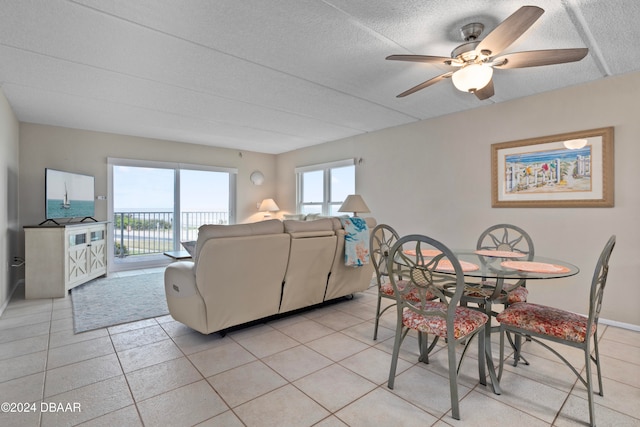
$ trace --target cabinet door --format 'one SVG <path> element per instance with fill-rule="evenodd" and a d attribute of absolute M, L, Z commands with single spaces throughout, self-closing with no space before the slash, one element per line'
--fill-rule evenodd
<path fill-rule="evenodd" d="M 89 240 L 90 238 L 88 257 L 89 255 L 89 262 L 88 266 L 89 270 L 89 274 L 100 273 L 106 272 L 106 262 L 107 258 L 106 247 L 106 231 L 104 226 L 96 227 L 89 230 Z"/>
<path fill-rule="evenodd" d="M 67 231 L 67 243 L 68 247 L 67 254 L 67 283 L 72 284 L 82 280 L 88 276 L 88 243 L 87 239 L 88 235 L 86 229 L 73 229 Z"/>

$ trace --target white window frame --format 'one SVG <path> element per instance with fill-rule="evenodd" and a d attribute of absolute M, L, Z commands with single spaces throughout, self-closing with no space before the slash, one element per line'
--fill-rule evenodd
<path fill-rule="evenodd" d="M 298 167 L 295 168 L 296 178 L 296 195 L 297 199 L 296 208 L 297 212 L 301 214 L 303 206 L 322 206 L 322 215 L 326 216 L 330 214 L 330 207 L 333 205 L 341 205 L 344 201 L 332 202 L 331 191 L 331 170 L 337 168 L 356 165 L 355 158 L 331 162 Z M 323 171 L 323 200 L 304 203 L 303 184 L 303 172 Z M 354 169 L 354 185 L 355 183 L 355 167 Z"/>

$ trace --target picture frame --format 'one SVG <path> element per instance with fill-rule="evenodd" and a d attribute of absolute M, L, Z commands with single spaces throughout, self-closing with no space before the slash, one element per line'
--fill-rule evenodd
<path fill-rule="evenodd" d="M 614 207 L 614 127 L 600 128 L 508 142 L 491 144 L 492 208 L 535 207 Z M 575 148 L 583 143 L 583 147 Z"/>

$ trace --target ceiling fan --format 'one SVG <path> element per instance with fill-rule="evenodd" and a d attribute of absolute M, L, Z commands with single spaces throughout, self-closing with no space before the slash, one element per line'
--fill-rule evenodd
<path fill-rule="evenodd" d="M 462 26 L 461 32 L 465 42 L 453 50 L 450 57 L 419 55 L 391 55 L 385 59 L 390 60 L 443 64 L 457 69 L 437 76 L 401 93 L 396 97 L 404 97 L 446 79 L 451 78 L 455 87 L 462 91 L 473 93 L 481 100 L 487 99 L 494 95 L 494 87 L 492 78 L 494 69 L 521 68 L 557 64 L 579 61 L 587 55 L 588 49 L 582 48 L 539 50 L 511 53 L 499 55 L 503 51 L 519 38 L 545 11 L 536 6 L 523 6 L 502 22 L 482 40 L 477 40 L 484 29 L 484 25 L 480 23 L 472 23 Z"/>

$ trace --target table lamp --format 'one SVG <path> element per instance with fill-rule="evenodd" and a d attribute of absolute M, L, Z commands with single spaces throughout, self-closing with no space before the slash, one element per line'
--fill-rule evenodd
<path fill-rule="evenodd" d="M 275 212 L 280 210 L 278 206 L 274 200 L 270 198 L 268 199 L 264 199 L 261 203 L 258 210 L 261 212 L 265 212 L 267 213 L 263 216 L 266 218 L 271 216 L 270 212 Z"/>
<path fill-rule="evenodd" d="M 353 212 L 353 216 L 356 217 L 358 213 L 369 213 L 370 211 L 368 207 L 361 196 L 356 194 L 348 195 L 344 202 L 338 210 L 338 212 Z"/>

